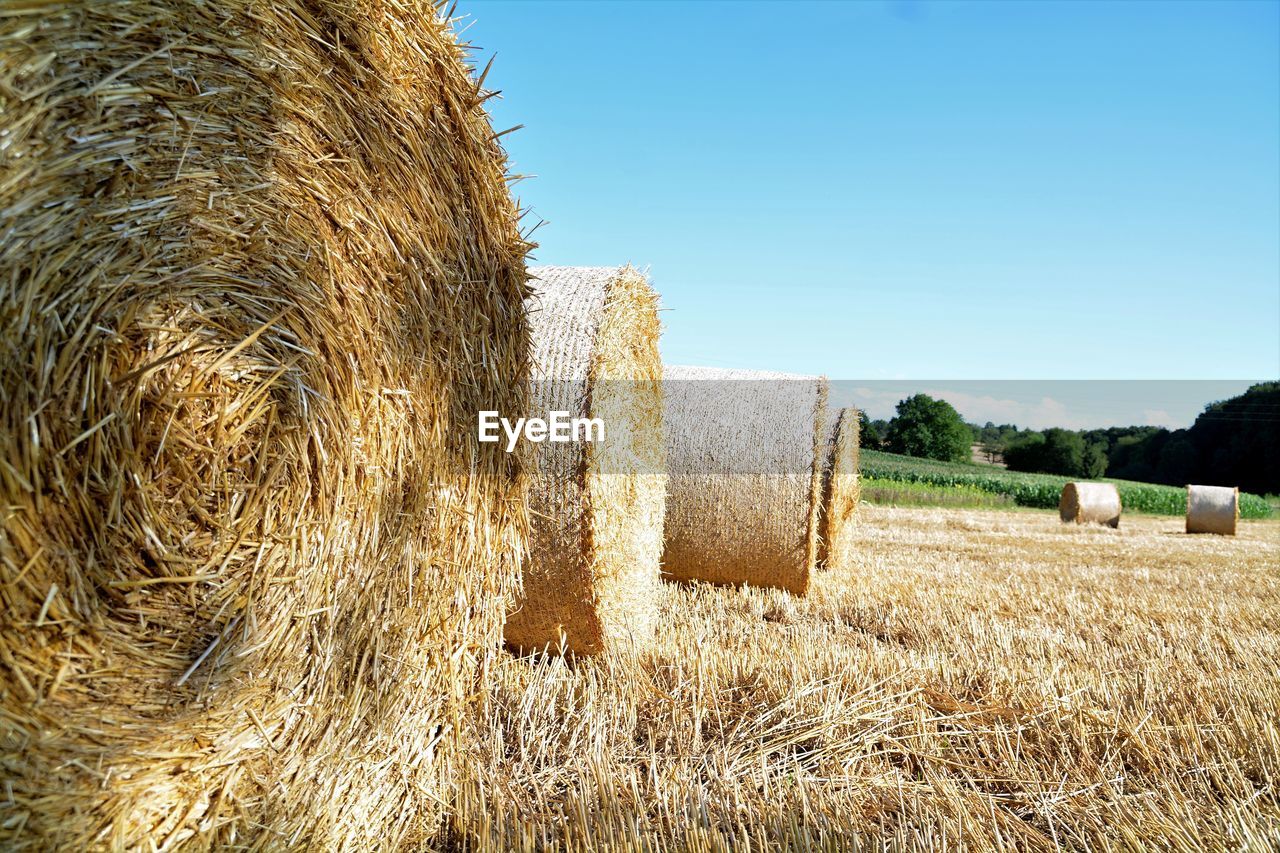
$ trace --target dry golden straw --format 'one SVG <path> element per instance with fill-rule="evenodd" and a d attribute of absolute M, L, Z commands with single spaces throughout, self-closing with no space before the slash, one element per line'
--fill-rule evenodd
<path fill-rule="evenodd" d="M 1187 497 L 1186 533 L 1206 533 L 1235 536 L 1239 517 L 1239 489 L 1234 487 L 1187 485 Z"/>
<path fill-rule="evenodd" d="M 671 579 L 782 588 L 801 595 L 806 591 L 818 556 L 827 383 L 826 378 L 769 372 L 667 366 L 664 387 L 669 472 L 663 570 Z"/>
<path fill-rule="evenodd" d="M 820 506 L 818 564 L 826 568 L 838 568 L 851 557 L 846 539 L 860 500 L 859 458 L 860 420 L 858 410 L 853 407 L 827 412 L 827 429 L 822 458 L 822 498 Z"/>
<path fill-rule="evenodd" d="M 1059 512 L 1061 521 L 1065 523 L 1087 524 L 1092 523 L 1118 528 L 1122 509 L 1120 496 L 1115 486 L 1111 483 L 1071 482 L 1064 485 L 1060 499 Z"/>
<path fill-rule="evenodd" d="M 477 695 L 477 667 L 500 640 L 502 603 L 514 587 L 526 523 L 518 466 L 499 448 L 475 441 L 476 408 L 521 409 L 527 375 L 524 252 L 499 150 L 461 46 L 432 6 L 408 2 L 8 2 L 0 19 L 0 495 L 0 767 L 0 848 L 290 848 L 400 850 L 431 833 L 448 790 L 459 713 Z"/>
<path fill-rule="evenodd" d="M 817 571 L 803 599 L 777 590 L 665 584 L 661 592 L 662 627 L 649 654 L 532 667 L 517 658 L 496 662 L 492 689 L 474 715 L 480 737 L 467 762 L 442 849 L 521 851 L 965 851 L 969 853 L 1088 851 L 1273 851 L 1280 834 L 1280 744 L 1277 740 L 1280 585 L 1280 521 L 1244 521 L 1235 537 L 1184 536 L 1181 518 L 1128 516 L 1122 529 L 1062 526 L 1051 512 L 878 507 L 863 503 L 849 537 L 859 571 Z"/>
<path fill-rule="evenodd" d="M 523 592 L 505 627 L 506 642 L 520 648 L 595 654 L 607 648 L 633 648 L 651 641 L 655 629 L 665 485 L 665 451 L 662 440 L 662 368 L 659 352 L 658 296 L 643 275 L 631 267 L 544 267 L 531 269 L 535 294 L 529 301 L 534 367 L 532 413 L 541 418 L 551 411 L 565 411 L 575 418 L 598 418 L 604 425 L 604 442 L 539 443 L 531 493 L 532 547 L 523 569 Z"/>

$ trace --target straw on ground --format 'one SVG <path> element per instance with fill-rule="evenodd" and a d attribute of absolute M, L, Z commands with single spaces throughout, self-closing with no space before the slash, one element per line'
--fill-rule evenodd
<path fill-rule="evenodd" d="M 533 850 L 558 842 L 573 850 L 760 849 L 938 849 L 943 844 L 974 851 L 1078 849 L 1271 850 L 1280 842 L 1280 690 L 1273 665 L 1280 652 L 1274 617 L 1280 610 L 1280 522 L 1243 522 L 1237 538 L 1184 536 L 1181 518 L 1133 517 L 1121 530 L 1061 524 L 1054 513 L 862 507 L 853 533 L 851 570 L 816 574 L 808 597 L 752 588 L 666 586 L 661 604 L 664 629 L 651 656 L 635 663 L 606 656 L 575 668 L 510 659 L 493 672 L 499 686 L 476 718 L 481 734 L 450 827 L 451 837 L 498 849 Z"/>

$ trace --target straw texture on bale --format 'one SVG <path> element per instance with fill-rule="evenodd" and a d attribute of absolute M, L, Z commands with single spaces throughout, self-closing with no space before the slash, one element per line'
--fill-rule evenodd
<path fill-rule="evenodd" d="M 1061 522 L 1078 524 L 1095 523 L 1118 528 L 1122 509 L 1120 495 L 1114 484 L 1089 482 L 1069 482 L 1063 486 L 1059 507 Z"/>
<path fill-rule="evenodd" d="M 491 649 L 500 644 L 503 602 L 513 592 L 527 525 L 519 466 L 501 449 L 475 441 L 476 408 L 520 409 L 527 381 L 525 252 L 499 149 L 461 45 L 433 6 L 408 1 L 8 2 L 0 26 L 0 484 L 0 764 L 6 784 L 0 809 L 0 849 L 227 848 L 403 849 L 429 837 L 448 789 L 453 735 Z"/>
<path fill-rule="evenodd" d="M 675 580 L 781 588 L 801 595 L 806 592 L 818 555 L 827 387 L 826 378 L 781 373 L 667 365 L 664 376 L 665 424 L 669 467 L 663 564 L 663 574 Z"/>
<path fill-rule="evenodd" d="M 1187 496 L 1186 533 L 1207 533 L 1223 535 L 1236 535 L 1239 516 L 1239 489 L 1234 487 L 1187 485 Z"/>
<path fill-rule="evenodd" d="M 860 499 L 859 458 L 860 436 L 860 419 L 858 410 L 853 407 L 828 412 L 822 460 L 822 498 L 820 507 L 818 564 L 825 568 L 838 568 L 848 559 L 850 525 L 856 512 Z"/>
<path fill-rule="evenodd" d="M 585 654 L 640 647 L 653 637 L 656 621 L 665 485 L 665 450 L 662 440 L 662 368 L 659 352 L 658 297 L 643 274 L 630 267 L 531 267 L 533 295 L 528 302 L 533 351 L 532 416 L 543 417 L 550 411 L 568 412 L 571 417 L 598 418 L 604 425 L 604 442 L 537 443 L 531 494 L 531 549 L 522 571 L 522 594 L 504 629 L 507 642 L 519 648 Z"/>

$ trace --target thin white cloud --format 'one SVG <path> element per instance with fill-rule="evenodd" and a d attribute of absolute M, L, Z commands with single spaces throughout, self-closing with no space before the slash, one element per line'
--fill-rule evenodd
<path fill-rule="evenodd" d="M 854 387 L 852 391 L 852 403 L 867 414 L 868 418 L 875 420 L 888 420 L 894 416 L 896 404 L 911 393 L 895 390 L 882 391 L 864 387 Z"/>
<path fill-rule="evenodd" d="M 1069 429 L 1085 429 L 1090 425 L 1081 415 L 1072 411 L 1064 404 L 1055 398 L 1044 396 L 1033 402 L 997 398 L 989 395 L 972 395 L 961 392 L 941 389 L 924 392 L 951 403 L 967 421 L 980 424 L 990 421 L 999 424 L 1012 423 L 1024 428 L 1039 429 L 1058 427 Z"/>
<path fill-rule="evenodd" d="M 949 389 L 929 388 L 909 390 L 903 389 L 882 390 L 856 386 L 852 391 L 853 403 L 864 410 L 871 419 L 889 419 L 894 416 L 897 403 L 913 393 L 925 393 L 932 397 L 947 400 L 968 422 L 983 424 L 989 421 L 999 424 L 1015 424 L 1023 428 L 1042 429 L 1053 427 L 1072 429 L 1086 429 L 1091 425 L 1084 417 L 1053 397 L 1043 396 L 1033 401 L 1023 401 L 986 395 L 974 395 Z"/>

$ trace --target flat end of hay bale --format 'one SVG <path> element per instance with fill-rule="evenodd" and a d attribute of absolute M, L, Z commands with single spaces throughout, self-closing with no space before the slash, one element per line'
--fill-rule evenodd
<path fill-rule="evenodd" d="M 571 411 L 575 417 L 597 418 L 606 425 L 603 443 L 538 444 L 531 503 L 533 528 L 532 545 L 523 573 L 523 591 L 503 630 L 507 644 L 519 650 L 545 650 L 580 655 L 644 647 L 655 635 L 666 478 L 662 423 L 662 367 L 658 349 L 660 330 L 657 295 L 644 274 L 629 267 L 531 267 L 533 294 L 529 300 L 535 368 L 532 404 L 540 417 L 552 409 Z"/>
<path fill-rule="evenodd" d="M 671 580 L 780 588 L 799 595 L 807 592 L 819 549 L 827 380 L 820 376 L 668 365 L 665 371 L 666 424 L 669 474 L 663 572 Z"/>
<path fill-rule="evenodd" d="M 1239 488 L 1234 487 L 1187 485 L 1187 497 L 1186 534 L 1199 534 L 1236 535 L 1239 518 Z"/>
<path fill-rule="evenodd" d="M 823 449 L 823 477 L 818 565 L 823 568 L 839 568 L 849 557 L 848 533 L 860 501 L 859 453 L 860 445 L 860 412 L 855 408 L 844 408 L 828 415 L 827 437 Z"/>
<path fill-rule="evenodd" d="M 1069 482 L 1064 485 L 1059 504 L 1060 520 L 1064 523 L 1087 524 L 1099 524 L 1115 528 L 1119 528 L 1122 506 L 1119 491 L 1113 483 L 1079 482 Z"/>

